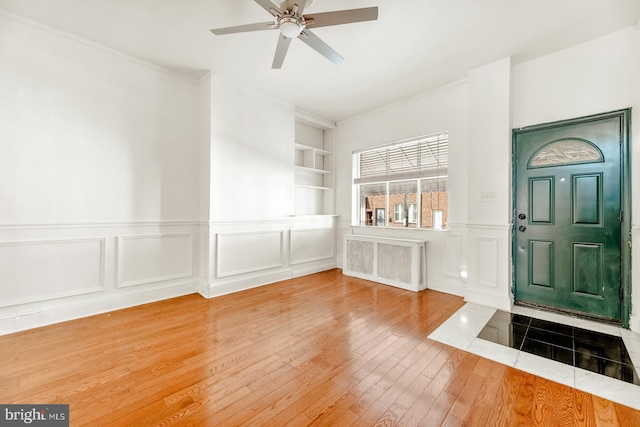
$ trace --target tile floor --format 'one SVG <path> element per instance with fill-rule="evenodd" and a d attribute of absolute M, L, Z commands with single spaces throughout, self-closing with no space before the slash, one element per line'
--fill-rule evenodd
<path fill-rule="evenodd" d="M 513 367 L 640 410 L 640 335 L 619 327 L 530 308 L 514 306 L 511 314 L 491 308 L 467 303 L 431 334 L 429 338 Z"/>

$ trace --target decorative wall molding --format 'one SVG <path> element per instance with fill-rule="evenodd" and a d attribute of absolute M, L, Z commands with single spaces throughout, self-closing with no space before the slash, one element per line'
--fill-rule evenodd
<path fill-rule="evenodd" d="M 193 276 L 193 233 L 163 233 L 162 234 L 144 235 L 118 236 L 117 240 L 118 268 L 117 288 L 126 287 L 189 277 Z M 130 273 L 132 263 L 136 265 L 139 270 L 145 268 L 149 271 L 141 271 Z M 169 245 L 169 240 L 173 240 L 177 246 L 172 249 Z M 139 243 L 138 248 L 127 249 L 127 245 L 133 245 Z M 128 279 L 128 273 L 136 278 Z M 158 243 L 154 248 L 153 241 Z M 181 260 L 183 265 L 177 265 Z M 171 271 L 172 266 L 176 271 Z M 132 257 L 131 261 L 126 257 Z M 182 240 L 180 244 L 176 242 Z M 128 254 L 129 249 L 132 253 Z M 142 242 L 146 240 L 146 244 Z"/>
<path fill-rule="evenodd" d="M 442 274 L 445 276 L 458 278 L 460 277 L 461 241 L 461 236 L 459 235 L 450 234 L 444 237 L 444 247 L 442 261 Z"/>
<path fill-rule="evenodd" d="M 204 221 L 199 223 L 203 225 L 208 225 L 212 227 L 220 227 L 237 225 L 244 226 L 258 226 L 265 225 L 284 224 L 289 225 L 297 222 L 322 221 L 329 219 L 332 220 L 339 217 L 336 215 L 305 215 L 297 216 L 293 215 L 287 218 L 277 219 L 245 220 L 239 221 Z"/>
<path fill-rule="evenodd" d="M 0 242 L 0 276 L 2 280 L 0 287 L 1 294 L 0 307 L 5 307 L 104 291 L 105 277 L 105 247 L 106 239 L 102 237 L 88 237 L 86 238 L 51 239 L 11 241 Z"/>
<path fill-rule="evenodd" d="M 498 268 L 498 239 L 494 237 L 480 236 L 476 236 L 475 240 L 476 252 L 476 284 L 489 287 L 496 288 L 498 287 Z"/>
<path fill-rule="evenodd" d="M 338 217 L 334 215 L 313 215 L 272 220 L 220 222 L 194 221 L 147 221 L 125 222 L 11 224 L 0 225 L 0 302 L 0 334 L 4 334 L 197 292 L 207 298 L 335 268 L 335 257 Z M 26 292 L 7 299 L 3 287 L 9 275 L 1 269 L 14 259 L 23 259 L 15 269 L 21 278 L 31 271 L 38 280 L 30 279 L 46 292 Z M 34 268 L 39 259 L 53 260 L 71 274 L 77 287 L 70 286 L 62 273 L 48 278 L 42 269 Z M 45 249 L 45 255 L 38 257 L 38 253 L 23 253 L 18 257 L 16 251 L 25 248 Z M 55 257 L 56 253 L 61 257 L 59 263 Z"/>
<path fill-rule="evenodd" d="M 197 226 L 199 222 L 191 221 L 138 221 L 136 222 L 90 222 L 48 223 L 24 223 L 0 224 L 0 231 L 27 230 L 54 229 L 80 229 L 103 228 L 145 227 L 166 227 Z"/>
<path fill-rule="evenodd" d="M 216 233 L 216 278 L 221 278 L 259 271 L 282 267 L 284 263 L 284 229 L 272 231 L 248 231 Z"/>
<path fill-rule="evenodd" d="M 167 75 L 192 84 L 199 84 L 196 79 L 166 68 L 160 66 L 131 55 L 110 48 L 106 46 L 55 28 L 8 11 L 0 9 L 0 16 L 8 20 L 21 23 L 35 29 L 43 31 L 80 44 L 92 49 L 102 52 L 128 62 L 142 66 L 151 70 L 158 71 Z"/>
<path fill-rule="evenodd" d="M 126 223 L 110 222 L 80 223 L 12 224 L 0 227 L 0 334 L 5 334 L 137 305 L 197 292 L 198 286 L 196 274 L 200 259 L 195 259 L 196 241 L 201 239 L 197 221 L 139 221 Z"/>
<path fill-rule="evenodd" d="M 512 224 L 467 224 L 465 225 L 469 228 L 479 229 L 494 230 L 509 230 L 512 228 Z"/>
<path fill-rule="evenodd" d="M 289 237 L 290 248 L 289 252 L 290 256 L 290 265 L 293 265 L 335 258 L 335 230 L 331 228 L 315 228 L 317 229 L 290 230 L 290 239 Z M 309 236 L 305 239 L 304 235 Z"/>

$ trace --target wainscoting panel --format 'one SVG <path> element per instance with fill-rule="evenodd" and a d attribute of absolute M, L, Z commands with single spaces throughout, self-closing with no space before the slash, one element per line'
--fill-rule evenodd
<path fill-rule="evenodd" d="M 337 217 L 333 215 L 303 215 L 276 219 L 249 221 L 208 222 L 208 242 L 206 270 L 198 287 L 200 294 L 208 298 L 214 297 L 265 285 L 279 281 L 336 268 L 336 227 Z"/>
<path fill-rule="evenodd" d="M 497 279 L 498 251 L 498 242 L 497 238 L 491 237 L 477 237 L 476 243 L 477 251 L 476 250 L 477 260 L 476 264 L 477 268 L 477 284 L 480 285 L 496 288 L 498 286 Z"/>
<path fill-rule="evenodd" d="M 196 255 L 199 249 L 199 223 L 186 221 L 159 221 L 153 222 L 99 223 L 0 224 L 0 335 L 97 314 L 197 292 L 198 275 L 200 260 Z"/>
<path fill-rule="evenodd" d="M 63 297 L 102 291 L 104 286 L 105 258 L 105 238 L 84 238 L 77 239 L 6 242 L 0 242 L 0 303 L 0 307 L 35 301 L 40 301 Z"/>
<path fill-rule="evenodd" d="M 283 243 L 284 229 L 272 231 L 221 233 L 217 233 L 216 251 L 217 255 L 216 270 L 216 277 L 220 278 L 263 270 L 281 267 L 283 266 Z"/>
<path fill-rule="evenodd" d="M 189 232 L 179 234 L 170 234 L 127 236 L 118 237 L 118 287 L 125 287 L 188 277 L 193 276 L 193 235 Z"/>
<path fill-rule="evenodd" d="M 483 305 L 507 311 L 511 310 L 512 301 L 511 286 L 511 277 L 512 273 L 511 264 L 511 224 L 468 224 L 468 259 L 469 263 L 467 267 L 468 276 L 464 296 L 466 302 Z"/>
<path fill-rule="evenodd" d="M 450 235 L 445 237 L 444 242 L 442 274 L 451 277 L 460 277 L 460 270 L 461 262 L 460 258 L 461 250 L 461 235 Z"/>
<path fill-rule="evenodd" d="M 335 258 L 335 230 L 331 228 L 326 229 L 290 230 L 290 264 L 294 265 L 309 262 Z"/>

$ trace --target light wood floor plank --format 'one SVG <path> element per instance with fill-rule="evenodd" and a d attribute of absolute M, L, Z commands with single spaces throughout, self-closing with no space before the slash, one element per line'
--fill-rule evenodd
<path fill-rule="evenodd" d="M 109 426 L 188 425 L 342 426 L 507 425 L 640 425 L 640 412 L 427 339 L 428 335 L 465 303 L 461 298 L 429 290 L 417 293 L 343 276 L 339 270 L 333 270 L 207 300 L 195 294 L 0 337 L 0 403 L 70 403 L 71 425 Z"/>

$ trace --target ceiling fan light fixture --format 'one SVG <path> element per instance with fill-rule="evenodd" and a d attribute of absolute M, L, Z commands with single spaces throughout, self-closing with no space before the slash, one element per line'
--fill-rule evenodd
<path fill-rule="evenodd" d="M 295 38 L 299 36 L 303 29 L 303 27 L 295 18 L 289 17 L 285 17 L 281 19 L 279 27 L 280 33 L 284 36 L 288 38 Z"/>

